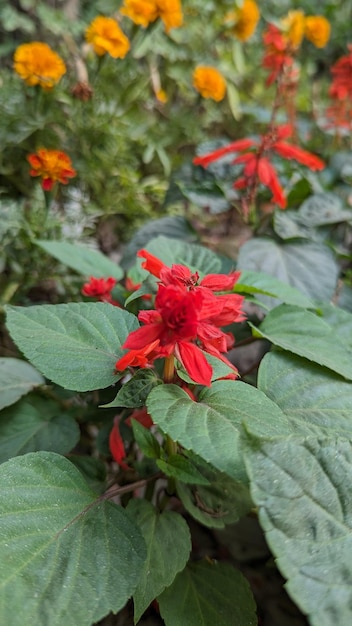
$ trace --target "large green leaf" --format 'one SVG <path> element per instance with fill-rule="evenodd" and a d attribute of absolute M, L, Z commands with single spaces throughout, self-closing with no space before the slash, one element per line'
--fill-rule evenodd
<path fill-rule="evenodd" d="M 122 267 L 128 267 L 134 264 L 136 259 L 136 254 L 138 250 L 145 248 L 149 241 L 160 235 L 164 235 L 165 238 L 172 238 L 171 243 L 172 247 L 176 240 L 187 241 L 191 241 L 195 239 L 195 234 L 191 229 L 190 223 L 183 216 L 169 216 L 155 220 L 148 221 L 145 225 L 140 228 L 126 247 L 121 261 Z"/>
<path fill-rule="evenodd" d="M 259 329 L 254 330 L 256 335 L 264 337 L 284 349 L 304 357 L 328 368 L 348 379 L 352 379 L 352 348 L 344 343 L 336 330 L 323 319 L 312 312 L 296 307 L 283 304 L 271 311 L 262 323 Z"/>
<path fill-rule="evenodd" d="M 339 222 L 350 220 L 352 219 L 352 211 L 349 209 L 344 209 L 341 198 L 336 194 L 329 192 L 322 193 L 317 193 L 312 195 L 304 201 L 297 212 L 300 220 L 305 224 L 312 227 L 338 223 Z"/>
<path fill-rule="evenodd" d="M 339 269 L 333 254 L 330 249 L 322 244 L 302 242 L 287 244 L 281 244 L 269 238 L 253 238 L 241 247 L 238 259 L 238 268 L 242 270 L 251 270 L 264 272 L 275 277 L 284 282 L 295 287 L 311 299 L 329 300 L 335 290 Z"/>
<path fill-rule="evenodd" d="M 290 439 L 273 442 L 256 441 L 246 455 L 247 467 L 251 482 L 252 497 L 259 509 L 259 518 L 270 547 L 277 560 L 278 567 L 287 579 L 287 590 L 303 612 L 308 615 L 311 626 L 348 625 L 352 623 L 352 447 L 351 441 L 328 438 L 319 440 L 312 437 L 305 440 Z"/>
<path fill-rule="evenodd" d="M 257 622 L 255 603 L 248 583 L 241 573 L 227 563 L 219 563 L 200 562 L 191 564 L 178 574 L 172 585 L 165 590 L 158 598 L 161 615 L 165 621 L 165 626 L 227 626 L 256 626 Z"/>
<path fill-rule="evenodd" d="M 191 549 L 191 539 L 188 525 L 180 515 L 172 511 L 165 511 L 159 514 L 152 504 L 146 501 L 134 499 L 130 501 L 127 509 L 141 530 L 147 546 L 147 558 L 142 569 L 141 577 L 133 596 L 134 604 L 134 618 L 136 623 L 152 601 L 170 585 L 179 571 L 183 570 L 188 560 Z"/>
<path fill-rule="evenodd" d="M 174 440 L 179 442 L 183 447 L 194 452 L 218 469 L 239 480 L 246 480 L 240 446 L 240 434 L 242 422 L 246 422 L 246 428 L 258 435 L 272 437 L 290 434 L 291 430 L 286 417 L 279 408 L 260 391 L 250 385 L 237 381 L 225 380 L 213 383 L 212 387 L 202 392 L 198 402 L 194 402 L 182 389 L 174 385 L 164 385 L 154 388 L 147 399 L 148 411 L 157 425 Z"/>
<path fill-rule="evenodd" d="M 80 437 L 80 430 L 75 420 L 70 416 L 62 411 L 58 404 L 47 399 L 34 398 L 30 399 L 24 399 L 0 413 L 0 464 L 12 457 L 34 451 L 45 450 L 65 454 L 74 448 Z"/>
<path fill-rule="evenodd" d="M 260 366 L 258 376 L 258 387 L 274 402 L 283 410 L 288 417 L 292 426 L 301 434 L 339 435 L 352 439 L 352 384 L 344 380 L 339 376 L 328 370 L 290 353 L 274 351 L 265 355 Z"/>
<path fill-rule="evenodd" d="M 98 277 L 112 277 L 118 280 L 123 276 L 123 271 L 119 266 L 99 251 L 80 245 L 74 244 L 64 241 L 51 241 L 37 240 L 36 244 L 52 256 L 77 272 L 87 277 L 91 276 Z"/>
<path fill-rule="evenodd" d="M 309 239 L 315 239 L 321 235 L 316 231 L 316 227 L 334 224 L 352 219 L 352 214 L 351 210 L 343 208 L 342 200 L 338 195 L 328 192 L 313 194 L 303 202 L 298 210 L 283 211 L 276 211 L 274 217 L 274 228 L 278 235 L 283 239 L 288 239 L 297 237 L 301 237 Z"/>
<path fill-rule="evenodd" d="M 55 305 L 42 305 L 27 307 L 6 307 L 7 315 L 7 326 L 14 341 L 26 356 L 45 376 L 59 385 L 72 390 L 83 391 L 105 388 L 116 382 L 120 377 L 114 373 L 115 362 L 125 353 L 120 347 L 130 332 L 139 326 L 135 316 L 114 306 L 104 303 L 72 303 Z"/>
<path fill-rule="evenodd" d="M 314 304 L 311 299 L 306 296 L 298 289 L 266 273 L 247 270 L 243 270 L 238 281 L 235 286 L 235 291 L 241 293 L 255 293 L 267 295 L 287 304 L 292 304 L 308 308 L 314 308 Z"/>
<path fill-rule="evenodd" d="M 35 387 L 44 384 L 44 380 L 40 373 L 31 365 L 22 360 L 14 358 L 0 358 L 0 409 L 12 404 Z"/>
<path fill-rule="evenodd" d="M 220 272 L 221 266 L 221 259 L 212 251 L 200 245 L 187 243 L 181 240 L 172 239 L 162 236 L 160 236 L 148 242 L 146 249 L 169 266 L 173 264 L 183 264 L 192 269 L 197 270 L 203 274 L 214 273 Z"/>
<path fill-rule="evenodd" d="M 0 479 L 2 486 L 0 496 L 0 612 L 3 623 L 18 626 L 29 624 L 40 626 L 90 626 L 111 611 L 116 612 L 121 609 L 135 590 L 146 555 L 145 543 L 138 528 L 131 517 L 120 507 L 109 502 L 96 499 L 96 494 L 88 487 L 81 474 L 67 459 L 53 453 L 37 452 L 12 459 L 0 466 Z"/>
<path fill-rule="evenodd" d="M 352 348 L 352 316 L 351 312 L 347 311 L 342 308 L 326 302 L 322 303 L 319 303 L 319 311 L 323 316 L 324 320 L 332 327 L 338 336 L 343 342 L 346 345 Z"/>

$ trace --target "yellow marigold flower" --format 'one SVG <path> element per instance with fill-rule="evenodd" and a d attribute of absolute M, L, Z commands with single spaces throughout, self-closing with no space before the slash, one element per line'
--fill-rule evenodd
<path fill-rule="evenodd" d="M 304 12 L 300 10 L 295 10 L 289 12 L 286 18 L 282 18 L 281 22 L 286 36 L 291 45 L 295 48 L 299 48 L 302 42 L 305 32 L 305 19 Z"/>
<path fill-rule="evenodd" d="M 50 46 L 42 42 L 31 42 L 31 43 L 19 45 L 14 54 L 14 69 L 19 76 L 30 86 L 40 85 L 45 90 L 51 90 L 59 81 L 66 72 L 66 67 L 64 62 L 59 55 L 50 48 Z"/>
<path fill-rule="evenodd" d="M 105 55 L 107 53 L 114 58 L 124 58 L 129 50 L 130 48 L 130 42 L 119 26 L 117 22 L 112 18 L 101 16 L 97 16 L 88 27 L 85 34 L 87 42 L 91 44 L 96 54 L 99 56 Z"/>
<path fill-rule="evenodd" d="M 124 0 L 123 6 L 120 10 L 120 13 L 126 16 L 131 19 L 134 23 L 143 27 L 147 27 L 148 25 L 156 20 L 158 16 L 158 9 L 155 0 Z"/>
<path fill-rule="evenodd" d="M 183 16 L 181 2 L 180 0 L 156 0 L 156 4 L 158 11 L 158 16 L 160 17 L 164 24 L 166 32 L 168 33 L 170 29 L 180 27 L 183 22 Z"/>
<path fill-rule="evenodd" d="M 244 0 L 242 7 L 236 9 L 228 13 L 225 18 L 225 21 L 233 23 L 232 33 L 241 41 L 246 41 L 251 37 L 255 30 L 260 17 L 260 13 L 257 5 L 254 0 Z"/>
<path fill-rule="evenodd" d="M 220 72 L 215 68 L 208 66 L 198 66 L 193 73 L 193 87 L 205 98 L 211 98 L 216 101 L 220 101 L 224 98 L 226 91 L 226 81 Z"/>
<path fill-rule="evenodd" d="M 42 148 L 35 153 L 29 155 L 27 159 L 31 166 L 30 175 L 33 176 L 41 176 L 42 180 L 42 188 L 46 191 L 50 191 L 56 182 L 64 184 L 68 184 L 68 178 L 76 177 L 76 171 L 73 169 L 70 157 L 65 152 L 57 150 L 50 150 Z"/>
<path fill-rule="evenodd" d="M 308 40 L 313 43 L 313 45 L 319 48 L 323 48 L 327 43 L 330 37 L 330 33 L 331 29 L 330 24 L 326 18 L 322 16 L 307 16 L 305 20 L 305 35 Z"/>

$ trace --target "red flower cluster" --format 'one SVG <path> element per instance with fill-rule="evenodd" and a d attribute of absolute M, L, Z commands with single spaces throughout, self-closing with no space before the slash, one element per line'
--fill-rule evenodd
<path fill-rule="evenodd" d="M 267 29 L 263 35 L 263 41 L 265 48 L 265 53 L 262 60 L 262 66 L 270 72 L 269 76 L 267 80 L 267 85 L 271 85 L 282 73 L 292 67 L 294 60 L 292 55 L 293 51 L 290 41 L 276 25 L 269 24 Z"/>
<path fill-rule="evenodd" d="M 90 277 L 89 282 L 84 284 L 81 290 L 82 294 L 88 297 L 94 297 L 98 298 L 102 302 L 106 302 L 112 304 L 116 306 L 120 306 L 118 302 L 114 301 L 112 298 L 111 292 L 117 282 L 117 280 L 111 277 L 106 278 L 102 278 Z"/>
<path fill-rule="evenodd" d="M 243 176 L 236 181 L 233 186 L 238 189 L 255 189 L 259 182 L 270 189 L 273 195 L 272 201 L 284 209 L 287 203 L 283 190 L 274 167 L 270 161 L 271 154 L 275 153 L 286 159 L 292 159 L 313 170 L 320 170 L 324 167 L 324 163 L 321 159 L 309 152 L 304 150 L 298 146 L 283 141 L 292 135 L 294 129 L 288 124 L 271 129 L 267 134 L 262 136 L 257 140 L 247 138 L 233 142 L 208 154 L 193 159 L 194 164 L 206 167 L 211 163 L 227 154 L 245 151 L 244 153 L 233 160 L 234 164 L 244 164 Z M 256 149 L 253 151 L 248 151 L 251 147 Z"/>
<path fill-rule="evenodd" d="M 210 387 L 212 374 L 212 369 L 204 355 L 203 350 L 230 364 L 224 355 L 234 343 L 233 334 L 222 332 L 221 327 L 245 319 L 242 309 L 243 297 L 236 294 L 220 294 L 215 292 L 232 290 L 240 274 L 236 272 L 229 275 L 211 274 L 200 280 L 198 273 L 193 273 L 185 265 L 174 265 L 170 268 L 146 250 L 142 250 L 136 255 L 146 260 L 141 266 L 159 279 L 154 310 L 144 310 L 139 312 L 138 318 L 144 325 L 130 334 L 122 347 L 129 350 L 116 364 L 116 369 L 121 371 L 132 365 L 144 367 L 158 358 L 175 356 L 185 369 L 193 381 Z"/>
<path fill-rule="evenodd" d="M 350 130 L 352 126 L 352 45 L 348 45 L 349 54 L 343 56 L 332 66 L 331 71 L 333 78 L 329 91 L 329 95 L 333 101 L 333 105 L 327 109 L 326 114 L 330 122 L 329 126 L 335 126 L 339 128 L 343 128 Z"/>

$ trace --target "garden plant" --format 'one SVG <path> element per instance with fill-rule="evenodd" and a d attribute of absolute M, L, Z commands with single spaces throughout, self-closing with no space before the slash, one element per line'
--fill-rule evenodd
<path fill-rule="evenodd" d="M 155 626 L 349 626 L 352 622 L 352 150 L 352 39 L 347 27 L 352 17 L 348 3 L 284 2 L 245 0 L 134 0 L 62 1 L 20 0 L 0 8 L 0 138 L 0 624 L 32 626 Z M 272 579 L 280 586 L 280 601 L 267 601 Z"/>

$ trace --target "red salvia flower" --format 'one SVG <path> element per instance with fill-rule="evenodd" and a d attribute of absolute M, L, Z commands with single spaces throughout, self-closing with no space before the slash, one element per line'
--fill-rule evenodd
<path fill-rule="evenodd" d="M 119 428 L 120 416 L 116 416 L 114 419 L 114 424 L 109 436 L 109 446 L 111 454 L 114 460 L 118 463 L 120 467 L 126 471 L 131 469 L 125 462 L 126 454 L 124 444 Z"/>
<path fill-rule="evenodd" d="M 112 299 L 111 292 L 118 281 L 112 277 L 104 278 L 89 277 L 89 282 L 84 284 L 81 290 L 82 294 L 88 297 L 97 297 L 100 301 L 109 303 L 115 306 L 120 306 L 118 302 Z"/>
<path fill-rule="evenodd" d="M 127 419 L 126 418 L 125 424 L 126 424 L 131 427 L 131 421 L 134 420 L 138 422 L 143 426 L 146 428 L 151 428 L 152 425 L 153 427 L 153 421 L 150 415 L 147 411 L 146 407 L 144 407 L 139 409 L 135 409 Z"/>
<path fill-rule="evenodd" d="M 136 255 L 145 259 L 142 266 L 156 276 L 159 280 L 154 310 L 140 311 L 138 318 L 144 325 L 130 334 L 122 347 L 130 350 L 116 364 L 116 369 L 121 371 L 129 366 L 138 366 L 145 367 L 159 357 L 167 357 L 174 355 L 194 381 L 207 386 L 211 384 L 212 369 L 205 357 L 203 350 L 229 363 L 223 355 L 233 344 L 233 336 L 224 332 L 219 327 L 244 320 L 244 315 L 241 309 L 244 298 L 236 294 L 216 294 L 232 289 L 239 277 L 239 272 L 234 272 L 228 275 L 210 274 L 199 281 L 199 274 L 180 264 L 175 264 L 170 268 L 146 250 L 141 250 Z"/>
<path fill-rule="evenodd" d="M 284 35 L 277 26 L 269 23 L 268 27 L 263 36 L 263 40 L 265 48 L 265 53 L 262 60 L 262 66 L 271 72 L 266 82 L 267 85 L 271 85 L 281 74 L 293 65 L 294 61 L 292 47 L 290 41 Z"/>
<path fill-rule="evenodd" d="M 348 45 L 349 54 L 342 57 L 332 66 L 331 71 L 333 77 L 333 81 L 328 94 L 333 98 L 341 100 L 348 98 L 352 98 L 352 44 Z"/>
<path fill-rule="evenodd" d="M 292 135 L 293 130 L 291 126 L 287 124 L 272 129 L 267 134 L 262 136 L 257 140 L 242 140 L 232 143 L 225 147 L 194 159 L 192 163 L 206 167 L 225 154 L 236 152 L 249 148 L 255 148 L 255 151 L 245 152 L 232 161 L 236 164 L 244 164 L 243 175 L 234 183 L 234 187 L 238 189 L 253 187 L 259 182 L 270 189 L 272 193 L 272 201 L 281 208 L 285 208 L 287 203 L 275 169 L 270 160 L 273 152 L 286 159 L 292 159 L 313 170 L 320 170 L 324 168 L 324 163 L 320 158 L 309 152 L 284 140 Z"/>

